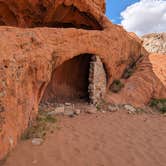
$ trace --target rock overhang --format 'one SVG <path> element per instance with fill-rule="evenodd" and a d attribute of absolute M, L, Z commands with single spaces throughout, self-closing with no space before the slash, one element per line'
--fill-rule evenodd
<path fill-rule="evenodd" d="M 102 29 L 100 22 L 102 15 L 104 15 L 105 7 L 105 2 L 104 0 L 100 1 L 96 0 L 91 1 L 85 0 L 87 1 L 73 0 L 57 0 L 59 1 L 51 0 L 41 0 L 43 1 L 37 0 L 34 1 L 30 0 L 1 0 L 0 3 L 0 25 L 12 26 L 19 27 L 41 27 L 45 26 L 54 27 L 73 27 L 87 29 Z"/>

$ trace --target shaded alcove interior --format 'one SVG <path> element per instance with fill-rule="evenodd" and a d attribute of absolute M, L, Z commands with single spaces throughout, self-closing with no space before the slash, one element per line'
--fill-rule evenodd
<path fill-rule="evenodd" d="M 47 19 L 47 25 L 51 27 L 61 27 L 68 28 L 73 27 L 81 29 L 98 30 L 102 30 L 102 28 L 101 26 L 95 18 L 89 13 L 84 12 L 80 11 L 76 7 L 72 5 L 70 6 L 66 6 L 63 4 L 58 6 L 53 14 L 52 13 L 51 20 L 53 20 L 54 21 L 49 21 L 49 19 Z"/>
<path fill-rule="evenodd" d="M 61 102 L 80 101 L 89 101 L 88 87 L 89 85 L 89 75 L 90 63 L 92 55 L 90 54 L 83 54 L 78 56 L 77 56 L 65 62 L 53 71 L 51 80 L 48 85 L 45 91 L 41 101 L 42 103 L 49 102 Z"/>
<path fill-rule="evenodd" d="M 93 15 L 87 12 L 81 11 L 76 7 L 73 5 L 67 6 L 63 3 L 56 6 L 52 5 L 48 6 L 43 6 L 45 5 L 41 3 L 37 4 L 35 8 L 33 6 L 27 5 L 23 3 L 24 7 L 24 8 L 20 10 L 19 7 L 20 5 L 13 3 L 4 2 L 0 2 L 0 25 L 12 26 L 19 27 L 23 27 L 27 28 L 27 27 L 31 28 L 38 27 L 44 27 L 67 28 L 74 28 L 92 30 L 102 30 L 102 27 Z"/>

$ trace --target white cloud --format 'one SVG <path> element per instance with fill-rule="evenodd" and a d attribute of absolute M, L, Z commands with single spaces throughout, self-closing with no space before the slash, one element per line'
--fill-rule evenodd
<path fill-rule="evenodd" d="M 136 33 L 139 35 L 141 35 L 154 32 L 166 32 L 166 0 L 140 0 L 140 1 L 128 7 L 121 13 L 122 19 L 121 24 L 129 31 L 131 31 Z"/>

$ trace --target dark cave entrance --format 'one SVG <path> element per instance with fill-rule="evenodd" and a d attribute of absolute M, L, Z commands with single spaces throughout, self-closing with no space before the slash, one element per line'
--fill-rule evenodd
<path fill-rule="evenodd" d="M 84 54 L 73 58 L 65 62 L 53 71 L 52 78 L 45 91 L 41 102 L 51 102 L 58 103 L 80 101 L 84 101 L 88 102 L 89 100 L 89 95 L 88 91 L 89 83 L 89 76 L 90 64 L 92 55 L 90 54 Z"/>

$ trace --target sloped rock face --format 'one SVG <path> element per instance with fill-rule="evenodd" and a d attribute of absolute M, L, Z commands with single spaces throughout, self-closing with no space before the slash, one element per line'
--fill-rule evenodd
<path fill-rule="evenodd" d="M 150 99 L 153 98 L 166 98 L 166 57 L 165 55 L 157 54 L 151 54 L 148 56 L 143 58 L 139 64 L 138 63 L 137 68 L 135 72 L 129 79 L 123 81 L 125 83 L 124 87 L 119 93 L 110 95 L 107 96 L 107 100 L 110 102 L 118 104 L 129 104 L 133 105 L 137 107 L 142 107 L 148 104 Z"/>
<path fill-rule="evenodd" d="M 47 1 L 29 0 L 0 0 L 1 25 L 18 26 L 16 27 L 10 27 L 4 26 L 0 27 L 0 96 L 0 159 L 15 146 L 21 134 L 31 121 L 36 117 L 38 110 L 38 105 L 42 98 L 46 88 L 50 81 L 55 71 L 60 65 L 77 56 L 86 54 L 97 55 L 101 60 L 105 67 L 107 78 L 107 91 L 109 95 L 109 88 L 113 81 L 120 78 L 131 62 L 135 61 L 141 56 L 145 59 L 140 65 L 137 72 L 127 82 L 134 79 L 137 86 L 142 85 L 139 91 L 140 97 L 144 96 L 144 84 L 141 80 L 142 77 L 147 81 L 147 88 L 150 84 L 150 89 L 147 93 L 147 97 L 141 99 L 138 104 L 146 103 L 154 94 L 160 97 L 165 95 L 163 77 L 157 78 L 157 73 L 153 72 L 153 68 L 149 59 L 148 54 L 142 46 L 141 40 L 136 36 L 128 33 L 120 26 L 113 25 L 104 15 L 104 1 L 93 0 L 90 4 L 89 0 L 84 1 L 72 0 L 60 0 L 56 1 L 52 0 Z M 123 94 L 130 92 L 134 88 L 124 88 L 118 99 L 122 96 L 126 98 L 126 102 L 132 101 Z M 52 27 L 28 28 L 17 28 L 20 27 L 35 27 L 46 26 Z M 135 100 L 133 96 L 133 102 L 137 101 L 138 95 Z M 112 101 L 116 98 L 112 98 L 108 101 Z M 75 70 L 69 67 L 70 71 Z M 139 78 L 140 81 L 135 81 Z"/>
<path fill-rule="evenodd" d="M 164 86 L 165 88 L 166 86 L 166 57 L 164 53 L 164 55 L 162 54 L 150 54 L 149 58 L 151 63 L 152 63 L 153 67 L 153 71 L 154 73 L 162 83 Z M 158 92 L 156 96 L 154 97 L 159 98 L 160 98 L 160 94 Z M 163 93 L 163 96 L 165 96 L 166 94 Z"/>
<path fill-rule="evenodd" d="M 145 35 L 142 37 L 143 41 L 143 45 L 147 50 L 148 51 L 151 53 L 155 53 L 166 54 L 166 33 L 154 33 L 152 34 Z"/>

